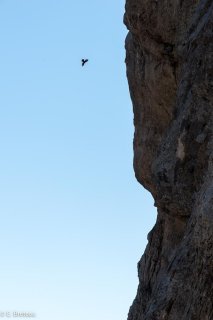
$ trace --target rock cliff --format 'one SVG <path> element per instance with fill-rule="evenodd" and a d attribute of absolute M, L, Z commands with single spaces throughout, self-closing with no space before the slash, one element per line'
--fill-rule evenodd
<path fill-rule="evenodd" d="M 126 59 L 127 75 L 134 114 L 134 169 L 137 180 L 153 195 L 158 212 L 156 224 L 149 234 L 146 250 L 138 264 L 139 285 L 137 293 L 129 312 L 128 320 L 213 320 L 213 94 L 213 73 L 212 69 L 213 53 L 212 31 L 213 27 L 213 0 L 127 0 L 124 21 L 129 31 L 126 40 Z"/>

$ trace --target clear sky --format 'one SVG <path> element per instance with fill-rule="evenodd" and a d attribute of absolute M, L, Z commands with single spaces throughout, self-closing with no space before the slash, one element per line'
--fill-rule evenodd
<path fill-rule="evenodd" d="M 156 213 L 151 196 L 135 180 L 132 165 L 133 115 L 125 72 L 125 57 L 124 42 L 127 31 L 123 25 L 124 1 L 118 0 L 99 1 L 41 0 L 0 0 L 0 144 L 1 148 L 0 167 L 0 205 L 1 225 L 0 240 L 1 248 L 0 277 L 0 312 L 35 312 L 40 320 L 125 320 L 135 294 L 138 282 L 137 275 L 137 263 L 146 245 L 146 238 L 156 219 Z M 80 58 L 88 58 L 89 62 L 82 68 Z"/>

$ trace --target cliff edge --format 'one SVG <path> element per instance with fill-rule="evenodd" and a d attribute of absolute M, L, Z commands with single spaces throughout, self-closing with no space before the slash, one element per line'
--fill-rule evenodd
<path fill-rule="evenodd" d="M 128 320 L 213 320 L 213 93 L 213 44 L 212 40 L 213 22 L 213 0 L 126 0 L 124 21 L 129 31 L 126 40 L 126 59 L 127 75 L 134 114 L 134 169 L 137 180 L 152 193 L 158 213 L 156 224 L 148 236 L 148 245 L 138 265 L 139 286 L 135 299 L 129 311 Z"/>

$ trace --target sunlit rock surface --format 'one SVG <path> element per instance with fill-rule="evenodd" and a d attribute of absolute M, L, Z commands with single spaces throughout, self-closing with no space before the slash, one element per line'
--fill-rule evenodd
<path fill-rule="evenodd" d="M 126 40 L 126 64 L 130 93 L 133 105 L 135 130 L 134 139 L 134 167 L 137 180 L 152 193 L 158 212 L 157 223 L 147 237 L 149 241 L 146 250 L 138 264 L 139 285 L 136 297 L 129 311 L 128 320 L 213 320 L 213 158 L 213 51 L 212 33 L 213 27 L 213 1 L 200 0 L 127 0 L 124 21 L 129 31 Z"/>

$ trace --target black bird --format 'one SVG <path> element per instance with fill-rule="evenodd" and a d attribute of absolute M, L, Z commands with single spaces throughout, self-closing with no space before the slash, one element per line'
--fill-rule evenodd
<path fill-rule="evenodd" d="M 88 62 L 88 59 L 83 59 L 81 60 L 82 62 L 82 66 L 84 66 L 84 64 Z"/>

